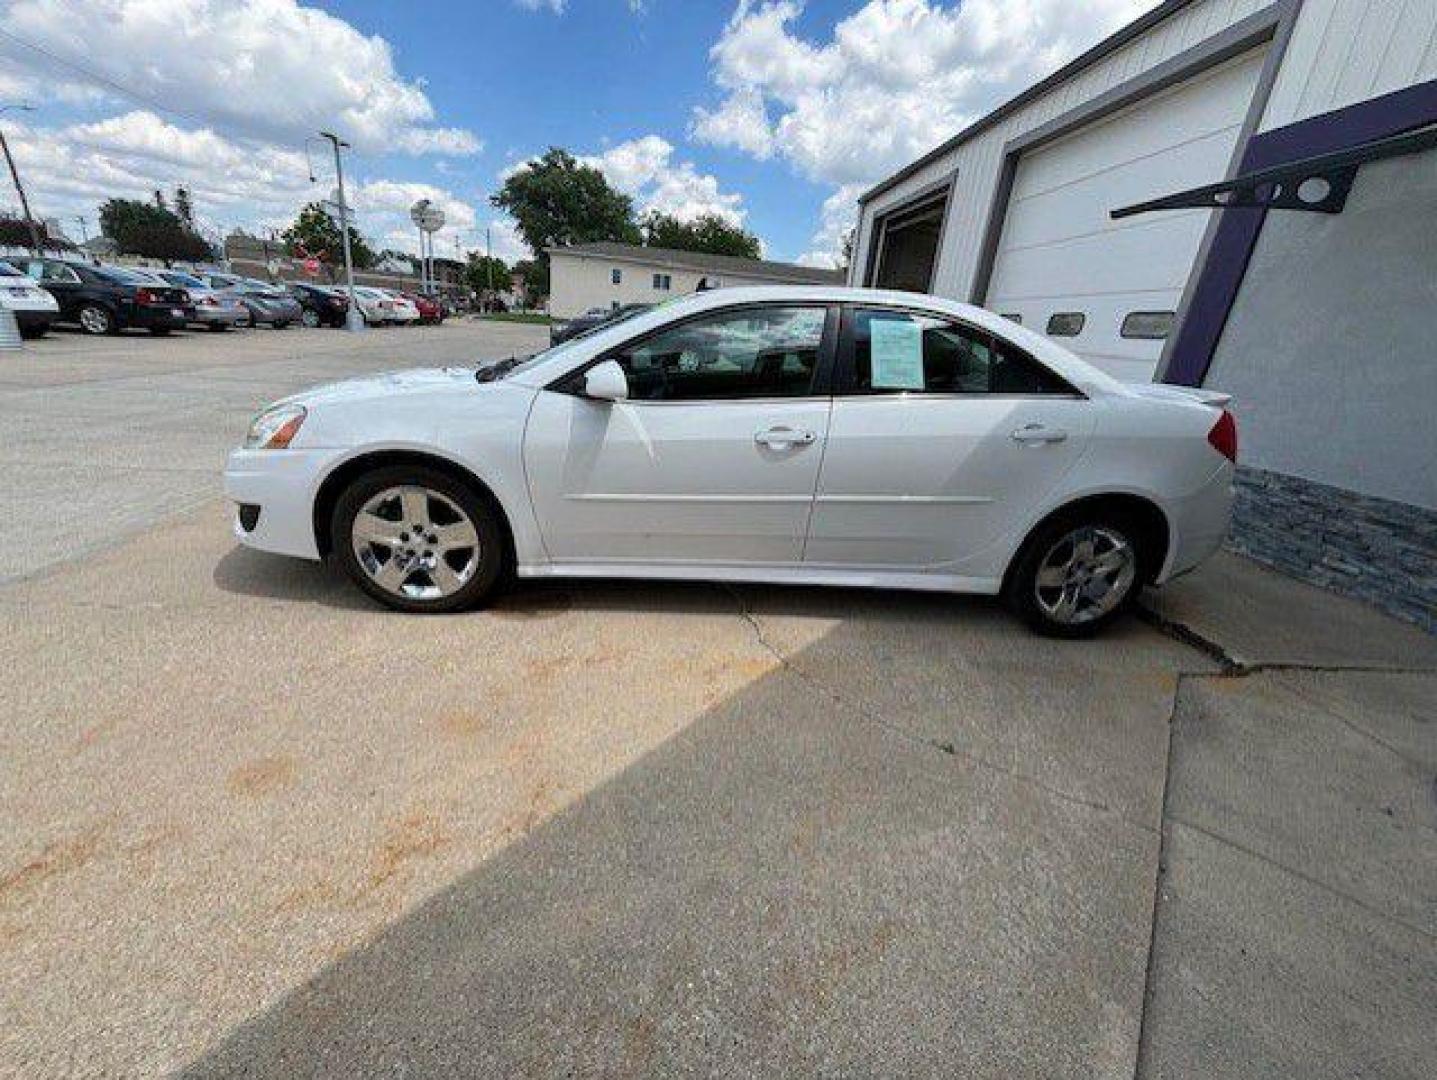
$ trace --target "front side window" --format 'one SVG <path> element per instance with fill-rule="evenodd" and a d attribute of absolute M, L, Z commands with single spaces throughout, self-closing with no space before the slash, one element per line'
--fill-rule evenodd
<path fill-rule="evenodd" d="M 689 401 L 802 396 L 810 393 L 822 343 L 827 310 L 822 307 L 781 307 L 773 306 L 710 314 L 659 332 L 608 357 L 621 363 L 629 382 L 629 399 L 637 401 Z"/>
<path fill-rule="evenodd" d="M 1073 392 L 1059 377 L 1012 345 L 983 330 L 940 317 L 910 312 L 858 309 L 852 320 L 852 392 L 874 394 L 916 392 L 955 394 L 1067 394 Z"/>

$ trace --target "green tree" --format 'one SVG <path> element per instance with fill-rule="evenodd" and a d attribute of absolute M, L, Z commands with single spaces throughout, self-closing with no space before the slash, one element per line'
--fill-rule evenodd
<path fill-rule="evenodd" d="M 99 214 L 102 232 L 115 242 L 117 252 L 161 259 L 167 263 L 174 260 L 197 261 L 210 258 L 213 253 L 209 244 L 170 210 L 162 206 L 140 201 L 112 198 L 101 206 Z"/>
<path fill-rule="evenodd" d="M 329 268 L 343 268 L 343 238 L 338 224 L 321 203 L 312 202 L 303 206 L 294 222 L 280 234 L 287 253 L 297 257 L 318 259 Z M 354 267 L 365 270 L 377 261 L 374 251 L 351 223 L 349 230 L 351 257 Z"/>
<path fill-rule="evenodd" d="M 493 205 L 509 213 L 517 224 L 519 233 L 547 272 L 547 247 L 599 241 L 641 242 L 630 197 L 612 187 L 599 169 L 579 162 L 571 153 L 553 146 L 543 155 L 509 176 L 500 191 L 490 197 Z"/>
<path fill-rule="evenodd" d="M 508 292 L 510 285 L 510 270 L 503 260 L 496 257 L 487 256 L 474 252 L 469 252 L 465 268 L 466 286 L 482 297 L 486 296 L 491 289 L 495 292 Z"/>
<path fill-rule="evenodd" d="M 734 256 L 753 259 L 761 258 L 761 245 L 758 237 L 714 214 L 706 214 L 689 221 L 682 221 L 671 215 L 651 210 L 641 218 L 640 225 L 644 244 L 653 247 Z"/>

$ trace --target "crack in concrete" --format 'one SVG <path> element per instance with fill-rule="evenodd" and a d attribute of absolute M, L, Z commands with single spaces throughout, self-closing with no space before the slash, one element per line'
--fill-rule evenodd
<path fill-rule="evenodd" d="M 1159 907 L 1161 903 L 1170 825 L 1191 829 L 1224 846 L 1259 861 L 1331 895 L 1348 902 L 1377 917 L 1430 940 L 1437 940 L 1431 932 L 1372 906 L 1298 870 L 1205 827 L 1174 817 L 1169 810 L 1168 797 L 1172 758 L 1172 735 L 1185 680 L 1242 678 L 1265 673 L 1299 672 L 1341 674 L 1401 674 L 1428 675 L 1437 673 L 1437 669 L 1373 665 L 1319 664 L 1296 662 L 1247 662 L 1237 659 L 1221 643 L 1188 626 L 1139 604 L 1133 608 L 1137 617 L 1159 633 L 1189 647 L 1218 664 L 1218 673 L 1188 671 L 1178 672 L 1168 724 L 1168 742 L 1164 768 L 1161 820 L 1142 1008 L 1133 1074 L 1136 1079 L 1148 1052 L 1151 1038 L 1148 1020 L 1155 993 L 1155 960 Z M 1395 753 L 1399 753 L 1378 737 L 1340 718 L 1349 728 Z"/>
<path fill-rule="evenodd" d="M 1437 942 L 1437 933 L 1411 923 L 1400 917 L 1384 911 L 1371 904 L 1301 870 L 1286 864 L 1266 854 L 1223 835 L 1210 828 L 1181 818 L 1171 817 L 1169 823 L 1201 834 L 1209 839 L 1314 887 L 1323 892 L 1346 902 L 1384 921 L 1403 928 L 1430 941 Z"/>

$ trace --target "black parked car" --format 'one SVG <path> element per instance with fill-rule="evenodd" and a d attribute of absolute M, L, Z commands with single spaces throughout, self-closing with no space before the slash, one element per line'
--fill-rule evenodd
<path fill-rule="evenodd" d="M 652 309 L 653 305 L 640 303 L 607 309 L 593 309 L 564 323 L 551 324 L 550 335 L 551 345 L 555 345 L 614 322 L 619 321 Z"/>
<path fill-rule="evenodd" d="M 289 292 L 300 304 L 302 309 L 301 322 L 307 327 L 329 326 L 342 328 L 345 324 L 349 303 L 347 298 L 334 289 L 304 282 L 293 282 L 288 285 Z"/>
<path fill-rule="evenodd" d="M 183 327 L 196 316 L 189 294 L 182 288 L 157 285 L 120 267 L 94 265 L 46 257 L 15 259 L 14 263 L 55 297 L 59 307 L 59 322 L 77 323 L 88 334 L 111 334 L 127 328 L 147 329 L 158 336 Z"/>

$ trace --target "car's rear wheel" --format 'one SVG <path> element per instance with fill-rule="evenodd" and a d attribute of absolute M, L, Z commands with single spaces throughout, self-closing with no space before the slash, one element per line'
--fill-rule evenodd
<path fill-rule="evenodd" d="M 157 336 L 165 336 L 171 334 L 171 328 L 167 327 L 156 326 L 149 328 L 152 335 Z"/>
<path fill-rule="evenodd" d="M 1076 638 L 1095 635 L 1126 611 L 1140 591 L 1145 556 L 1142 530 L 1121 513 L 1099 512 L 1091 514 L 1060 517 L 1042 526 L 1029 539 L 1019 555 L 1008 584 L 1007 599 L 1011 607 L 1035 630 L 1055 637 Z"/>
<path fill-rule="evenodd" d="M 391 466 L 363 475 L 344 491 L 335 505 L 331 526 L 334 552 L 358 587 L 383 604 L 399 611 L 431 613 L 458 611 L 480 604 L 495 588 L 507 559 L 502 530 L 494 510 L 471 488 L 443 472 L 419 466 Z"/>
<path fill-rule="evenodd" d="M 114 314 L 100 304 L 86 304 L 79 310 L 77 319 L 82 330 L 87 334 L 100 335 L 116 333 L 119 328 Z"/>
<path fill-rule="evenodd" d="M 301 323 L 307 328 L 318 328 L 320 324 L 319 314 L 306 308 L 301 315 Z"/>

